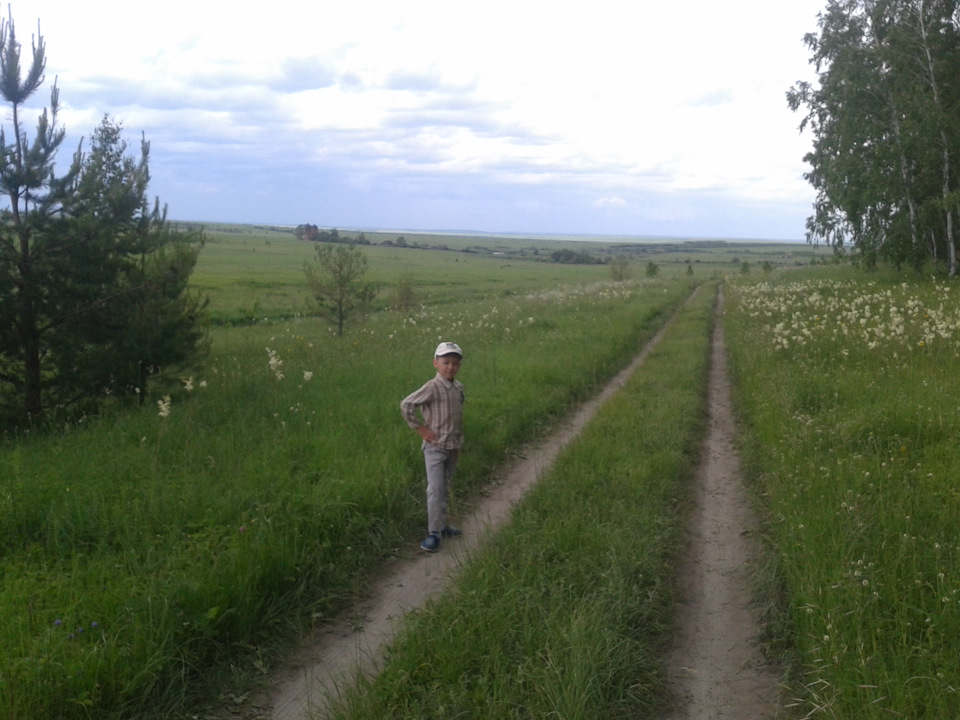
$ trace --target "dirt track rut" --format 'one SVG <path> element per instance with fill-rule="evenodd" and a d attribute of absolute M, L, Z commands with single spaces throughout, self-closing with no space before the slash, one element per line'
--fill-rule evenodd
<path fill-rule="evenodd" d="M 758 550 L 750 534 L 757 525 L 742 478 L 739 457 L 734 445 L 735 429 L 721 315 L 716 323 L 711 346 L 711 365 L 708 393 L 709 426 L 695 483 L 694 507 L 688 531 L 688 543 L 678 572 L 683 601 L 678 610 L 679 628 L 669 667 L 671 684 L 677 703 L 669 720 L 766 720 L 777 716 L 778 674 L 765 661 L 755 641 L 759 632 L 759 616 L 753 605 L 749 567 Z M 722 313 L 722 287 L 717 310 Z"/>

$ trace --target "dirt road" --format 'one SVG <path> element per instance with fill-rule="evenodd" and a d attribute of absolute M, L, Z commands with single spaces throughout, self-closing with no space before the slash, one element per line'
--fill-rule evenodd
<path fill-rule="evenodd" d="M 681 576 L 687 600 L 681 608 L 681 630 L 671 672 L 679 704 L 672 718 L 690 720 L 730 718 L 757 720 L 765 718 L 766 701 L 776 697 L 776 677 L 762 670 L 752 652 L 752 639 L 757 633 L 756 621 L 749 609 L 749 594 L 741 568 L 751 553 L 746 533 L 751 521 L 742 491 L 732 440 L 732 428 L 721 331 L 714 338 L 713 370 L 710 385 L 711 429 L 705 444 L 697 506 L 688 549 L 689 566 Z M 391 637 L 404 614 L 423 605 L 429 597 L 443 592 L 451 575 L 490 532 L 507 520 L 512 508 L 609 396 L 618 390 L 639 367 L 670 326 L 669 322 L 631 363 L 595 399 L 580 407 L 554 434 L 539 445 L 525 449 L 521 460 L 505 470 L 501 483 L 459 524 L 464 532 L 460 539 L 445 541 L 441 552 L 399 561 L 372 587 L 368 597 L 336 623 L 326 626 L 299 651 L 288 668 L 272 678 L 270 695 L 248 704 L 241 716 L 250 720 L 303 720 L 321 718 L 331 699 L 359 673 L 376 673 L 380 647 Z"/>
<path fill-rule="evenodd" d="M 688 545 L 678 573 L 684 600 L 678 609 L 679 630 L 669 666 L 672 687 L 677 703 L 669 720 L 766 720 L 777 716 L 778 674 L 765 662 L 754 641 L 759 631 L 758 617 L 752 606 L 748 567 L 757 550 L 750 534 L 756 524 L 742 480 L 739 459 L 734 443 L 735 424 L 733 419 L 722 322 L 717 322 L 712 341 L 709 387 L 709 428 L 703 446 L 695 487 L 695 504 L 688 532 Z M 719 304 L 722 308 L 722 287 Z"/>

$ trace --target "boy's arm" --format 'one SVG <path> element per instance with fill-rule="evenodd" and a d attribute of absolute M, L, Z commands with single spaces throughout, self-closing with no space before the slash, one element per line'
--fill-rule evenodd
<path fill-rule="evenodd" d="M 405 422 L 421 436 L 425 440 L 429 442 L 434 442 L 436 438 L 432 430 L 422 423 L 417 411 L 419 407 L 429 402 L 431 395 L 431 387 L 429 382 L 419 389 L 402 400 L 400 404 L 400 408 L 402 416 Z"/>

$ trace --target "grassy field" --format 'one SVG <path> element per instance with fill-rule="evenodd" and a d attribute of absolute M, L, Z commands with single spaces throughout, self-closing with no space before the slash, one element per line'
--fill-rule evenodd
<path fill-rule="evenodd" d="M 663 697 L 659 649 L 671 616 L 670 562 L 684 515 L 686 484 L 702 417 L 702 380 L 712 287 L 728 280 L 726 323 L 746 465 L 765 520 L 771 643 L 787 661 L 789 695 L 797 717 L 952 717 L 960 674 L 960 507 L 954 466 L 960 427 L 960 384 L 956 371 L 960 301 L 953 285 L 909 276 L 865 275 L 825 264 L 830 254 L 809 247 L 754 243 L 405 236 L 411 247 L 370 245 L 370 278 L 382 286 L 375 312 L 339 340 L 310 312 L 302 270 L 313 248 L 294 239 L 290 228 L 211 227 L 193 282 L 210 296 L 212 351 L 205 365 L 171 391 L 169 404 L 114 409 L 48 435 L 8 437 L 0 445 L 0 718 L 188 717 L 208 693 L 244 693 L 281 652 L 285 641 L 349 603 L 385 559 L 416 550 L 424 521 L 421 460 L 415 437 L 399 419 L 398 400 L 432 375 L 429 354 L 439 339 L 454 339 L 464 347 L 468 447 L 458 472 L 458 492 L 465 501 L 483 491 L 495 467 L 623 367 L 698 285 L 705 286 L 643 370 L 597 419 L 518 513 L 495 550 L 469 568 L 452 604 L 439 603 L 412 619 L 414 645 L 397 645 L 393 666 L 347 713 L 428 712 L 437 717 L 512 717 L 509 708 L 528 707 L 573 718 L 653 713 Z M 574 249 L 603 259 L 629 252 L 632 278 L 615 284 L 605 264 L 564 265 L 548 261 L 553 251 Z M 432 660 L 451 669 L 439 678 L 411 665 L 430 642 L 463 631 L 476 652 L 449 651 Z M 401 306 L 395 289 L 406 276 L 416 301 Z M 494 600 L 504 587 L 518 600 L 507 608 Z"/>
<path fill-rule="evenodd" d="M 747 467 L 766 514 L 773 588 L 781 599 L 774 638 L 792 660 L 791 695 L 798 716 L 816 718 L 956 718 L 960 683 L 960 487 L 957 482 L 960 429 L 960 297 L 954 283 L 889 274 L 864 275 L 838 269 L 782 275 L 763 281 L 737 281 L 730 292 L 726 323 L 736 373 Z"/>
<path fill-rule="evenodd" d="M 531 262 L 521 269 L 530 278 L 508 290 L 497 286 L 497 260 L 490 257 L 474 271 L 476 292 L 447 291 L 445 302 L 377 312 L 339 341 L 317 319 L 304 315 L 213 326 L 210 360 L 160 407 L 155 397 L 144 408 L 114 410 L 48 436 L 8 438 L 0 448 L 0 550 L 3 554 L 0 637 L 0 716 L 13 719 L 169 715 L 197 701 L 196 690 L 228 683 L 233 668 L 268 664 L 270 649 L 307 623 L 319 622 L 351 598 L 378 562 L 417 544 L 424 520 L 421 461 L 415 437 L 399 419 L 398 400 L 431 376 L 430 354 L 439 337 L 455 338 L 468 352 L 461 378 L 468 387 L 470 448 L 461 465 L 459 488 L 466 498 L 486 485 L 492 468 L 621 368 L 690 291 L 693 282 L 682 274 L 615 284 L 603 279 L 602 266 L 561 267 Z M 223 298 L 232 296 L 231 282 L 246 277 L 244 246 L 255 241 L 261 281 L 267 286 L 292 284 L 301 262 L 288 244 L 239 237 L 220 265 L 198 269 L 198 284 L 221 272 Z M 439 259 L 426 263 L 421 286 L 449 281 L 448 267 Z M 231 312 L 211 293 L 213 314 Z M 372 272 L 388 273 L 389 267 L 372 261 Z"/>
<path fill-rule="evenodd" d="M 603 263 L 618 253 L 630 258 L 630 278 L 646 278 L 647 263 L 654 262 L 664 277 L 690 273 L 699 279 L 739 273 L 745 262 L 760 274 L 765 263 L 772 267 L 791 267 L 830 260 L 830 251 L 798 244 L 750 243 L 699 240 L 683 241 L 583 241 L 475 236 L 403 235 L 411 247 L 383 246 L 379 243 L 397 241 L 398 233 L 364 233 L 371 245 L 363 247 L 371 266 L 367 279 L 382 288 L 375 307 L 382 310 L 396 304 L 396 287 L 403 276 L 416 287 L 417 303 L 430 305 L 473 298 L 488 299 L 555 287 L 610 280 L 611 274 L 607 265 L 568 265 L 549 261 L 553 251 L 571 250 L 588 255 Z M 215 226 L 206 229 L 207 241 L 193 277 L 193 286 L 210 296 L 212 321 L 218 324 L 249 324 L 253 322 L 294 318 L 311 312 L 303 274 L 303 264 L 314 260 L 314 245 L 294 240 L 292 229 Z M 341 232 L 343 237 L 356 237 L 356 232 Z M 426 249 L 446 246 L 447 250 Z"/>
<path fill-rule="evenodd" d="M 386 654 L 390 661 L 374 681 L 362 680 L 335 718 L 457 718 L 483 720 L 518 718 L 629 718 L 658 716 L 666 698 L 662 652 L 670 633 L 675 596 L 673 573 L 682 544 L 692 473 L 703 433 L 708 351 L 716 284 L 700 289 L 641 368 L 558 459 L 514 512 L 513 518 L 463 572 L 452 591 L 413 616 Z"/>

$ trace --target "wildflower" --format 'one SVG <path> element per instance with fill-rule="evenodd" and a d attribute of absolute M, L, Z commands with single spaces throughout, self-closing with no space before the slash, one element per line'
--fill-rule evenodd
<path fill-rule="evenodd" d="M 194 387 L 194 378 L 195 377 L 191 376 L 183 380 L 184 390 L 189 393 L 193 391 Z"/>
<path fill-rule="evenodd" d="M 207 381 L 206 380 L 202 380 L 201 382 L 200 380 L 199 387 L 201 389 L 206 389 L 207 385 Z"/>
<path fill-rule="evenodd" d="M 266 348 L 269 358 L 268 363 L 270 369 L 274 374 L 277 380 L 280 381 L 284 379 L 284 375 L 282 371 L 283 362 L 276 351 Z"/>
<path fill-rule="evenodd" d="M 157 401 L 158 409 L 158 415 L 162 418 L 166 418 L 169 416 L 171 408 L 171 399 L 170 395 L 166 395 L 163 399 Z"/>
<path fill-rule="evenodd" d="M 303 374 L 303 378 L 305 382 L 309 382 L 312 378 L 313 376 L 313 372 L 311 371 L 304 371 Z"/>

